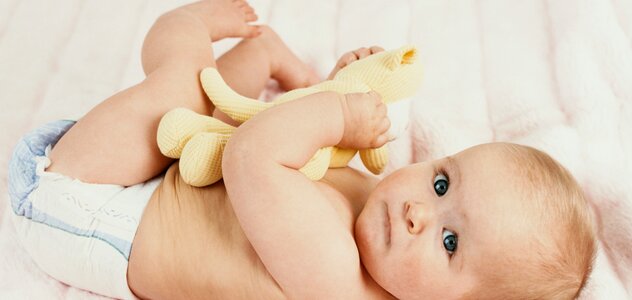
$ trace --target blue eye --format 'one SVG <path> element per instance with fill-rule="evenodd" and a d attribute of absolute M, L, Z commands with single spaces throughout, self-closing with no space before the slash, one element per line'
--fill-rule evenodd
<path fill-rule="evenodd" d="M 439 174 L 435 176 L 434 181 L 434 189 L 437 195 L 441 197 L 442 196 L 448 191 L 449 184 L 448 180 L 446 176 L 442 174 Z"/>
<path fill-rule="evenodd" d="M 452 232 L 446 229 L 444 229 L 443 236 L 443 243 L 444 247 L 448 252 L 449 254 L 453 254 L 454 251 L 456 251 L 458 243 L 458 239 L 456 235 Z"/>

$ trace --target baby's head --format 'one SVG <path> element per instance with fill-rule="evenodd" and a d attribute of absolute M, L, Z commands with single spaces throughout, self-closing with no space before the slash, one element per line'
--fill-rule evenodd
<path fill-rule="evenodd" d="M 372 193 L 356 223 L 355 234 L 363 264 L 377 283 L 399 299 L 455 299 L 460 298 L 495 299 L 517 298 L 522 299 L 569 299 L 575 297 L 584 285 L 590 272 L 595 250 L 594 231 L 588 207 L 580 188 L 569 172 L 544 153 L 529 147 L 502 143 L 493 143 L 474 147 L 444 159 L 412 165 L 397 171 L 384 179 Z"/>

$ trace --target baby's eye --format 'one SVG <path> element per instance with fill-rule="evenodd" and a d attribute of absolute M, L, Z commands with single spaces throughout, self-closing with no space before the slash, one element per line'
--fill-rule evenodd
<path fill-rule="evenodd" d="M 443 234 L 443 243 L 444 247 L 448 252 L 451 256 L 455 250 L 456 252 L 458 241 L 457 235 L 452 232 L 446 229 L 444 229 Z"/>
<path fill-rule="evenodd" d="M 434 181 L 434 189 L 437 195 L 441 197 L 442 196 L 447 192 L 449 184 L 446 176 L 442 174 L 439 174 L 435 176 Z"/>

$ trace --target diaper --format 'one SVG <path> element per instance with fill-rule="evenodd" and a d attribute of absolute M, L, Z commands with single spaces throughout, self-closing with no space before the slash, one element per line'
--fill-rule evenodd
<path fill-rule="evenodd" d="M 46 171 L 51 162 L 48 157 L 50 151 L 57 141 L 74 125 L 75 121 L 59 120 L 45 125 L 34 130 L 23 137 L 16 146 L 9 167 L 8 181 L 10 201 L 14 214 L 14 223 L 20 240 L 24 249 L 41 269 L 54 278 L 69 285 L 110 297 L 125 299 L 135 299 L 127 284 L 126 276 L 129 256 L 135 234 L 145 207 L 163 177 L 157 177 L 147 182 L 128 187 L 119 185 L 86 183 L 60 174 Z"/>

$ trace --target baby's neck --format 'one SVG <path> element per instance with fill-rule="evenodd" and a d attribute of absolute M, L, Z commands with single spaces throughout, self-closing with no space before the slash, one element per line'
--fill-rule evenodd
<path fill-rule="evenodd" d="M 354 223 L 364 206 L 371 192 L 372 192 L 379 181 L 379 179 L 367 174 L 348 167 L 343 168 L 329 169 L 324 177 L 320 182 L 327 184 L 343 195 L 351 209 Z"/>

